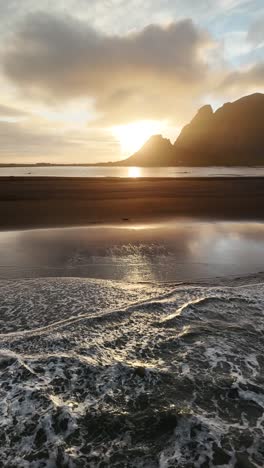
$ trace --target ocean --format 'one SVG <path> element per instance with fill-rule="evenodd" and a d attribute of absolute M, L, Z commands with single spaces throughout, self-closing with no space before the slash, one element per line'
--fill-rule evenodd
<path fill-rule="evenodd" d="M 0 286 L 1 308 L 1 399 L 0 416 L 1 464 L 5 467 L 161 467 L 264 467 L 263 411 L 264 407 L 263 376 L 264 372 L 264 327 L 263 310 L 264 285 L 251 283 L 241 286 L 215 286 L 159 284 L 135 284 L 106 280 L 68 278 L 3 281 Z"/>
<path fill-rule="evenodd" d="M 196 222 L 190 219 L 163 224 L 99 226 L 80 228 L 0 232 L 0 313 L 1 325 L 0 348 L 0 420 L 1 466 L 11 468 L 101 467 L 156 468 L 264 467 L 264 275 L 263 271 L 264 239 L 264 223 Z"/>
<path fill-rule="evenodd" d="M 130 177 L 134 178 L 139 177 L 170 178 L 195 177 L 254 177 L 264 177 L 264 167 L 155 167 L 151 168 L 135 167 L 106 167 L 96 166 L 92 167 L 78 166 L 48 166 L 42 167 L 36 166 L 28 167 L 0 167 L 0 176 L 37 176 L 60 177 L 121 177 L 123 178 Z"/>

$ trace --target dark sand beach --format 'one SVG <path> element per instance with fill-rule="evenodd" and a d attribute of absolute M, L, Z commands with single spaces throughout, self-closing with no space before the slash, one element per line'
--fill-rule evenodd
<path fill-rule="evenodd" d="M 29 227 L 45 227 L 75 225 L 86 225 L 90 223 L 97 223 L 127 221 L 139 221 L 177 216 L 195 216 L 220 219 L 263 219 L 264 193 L 264 181 L 263 177 L 255 178 L 201 178 L 167 179 L 141 178 L 137 179 L 96 178 L 0 177 L 0 227 L 6 229 Z"/>

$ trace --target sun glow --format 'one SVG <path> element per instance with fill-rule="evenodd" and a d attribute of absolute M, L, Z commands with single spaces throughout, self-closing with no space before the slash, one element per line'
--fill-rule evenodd
<path fill-rule="evenodd" d="M 127 156 L 131 155 L 140 149 L 143 144 L 154 134 L 163 132 L 162 131 L 163 126 L 161 122 L 148 120 L 150 121 L 140 121 L 131 123 L 126 125 L 112 127 L 112 131 L 113 135 L 119 140 L 121 148 L 122 154 Z"/>

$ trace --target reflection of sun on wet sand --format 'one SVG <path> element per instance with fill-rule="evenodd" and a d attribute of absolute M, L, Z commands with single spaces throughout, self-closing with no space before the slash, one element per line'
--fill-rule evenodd
<path fill-rule="evenodd" d="M 214 218 L 227 218 L 262 219 L 264 202 L 264 179 L 260 177 L 256 178 L 196 178 L 174 179 L 137 178 L 136 171 L 130 179 L 110 178 L 22 177 L 0 177 L 0 227 L 5 228 L 48 226 L 83 225 L 89 223 L 114 222 L 124 220 L 142 221 L 149 219 L 167 218 L 173 216 L 202 216 Z"/>
<path fill-rule="evenodd" d="M 212 222 L 176 219 L 171 221 L 139 224 L 129 223 L 91 225 L 86 227 L 17 230 L 0 232 L 0 278 L 43 277 L 85 277 L 134 282 L 173 281 L 196 281 L 205 278 L 226 277 L 256 273 L 263 270 L 264 222 Z"/>

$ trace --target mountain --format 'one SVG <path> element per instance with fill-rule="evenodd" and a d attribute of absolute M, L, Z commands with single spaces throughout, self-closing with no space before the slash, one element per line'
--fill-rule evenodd
<path fill-rule="evenodd" d="M 169 161 L 173 153 L 173 146 L 169 139 L 164 138 L 160 135 L 153 135 L 143 146 L 141 149 L 132 156 L 126 160 L 122 161 L 123 165 L 144 166 L 142 167 L 155 166 L 160 166 L 164 165 L 164 161 Z"/>
<path fill-rule="evenodd" d="M 264 94 L 257 93 L 242 98 L 232 103 L 227 103 L 214 112 L 210 105 L 203 106 L 188 125 L 183 128 L 174 145 L 160 135 L 155 135 L 136 153 L 126 160 L 122 161 L 122 165 L 135 166 L 222 166 L 226 165 L 239 166 L 264 165 Z"/>

